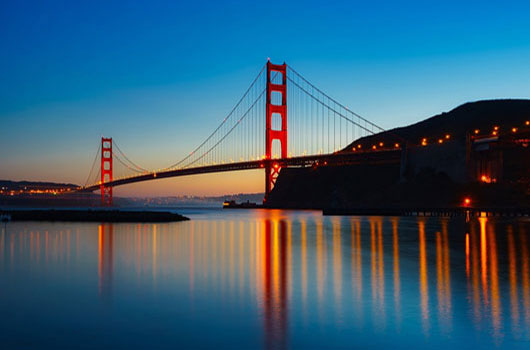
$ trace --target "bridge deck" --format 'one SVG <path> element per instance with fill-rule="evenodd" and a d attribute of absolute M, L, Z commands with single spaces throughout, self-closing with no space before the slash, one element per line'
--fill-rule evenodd
<path fill-rule="evenodd" d="M 141 174 L 131 177 L 119 179 L 105 183 L 105 186 L 112 187 L 145 181 L 173 177 L 210 173 L 265 168 L 269 163 L 272 167 L 277 164 L 280 167 L 330 166 L 361 164 L 377 164 L 400 163 L 401 150 L 396 149 L 371 152 L 339 153 L 334 154 L 318 155 L 296 157 L 280 159 L 250 161 L 221 164 L 170 170 Z M 82 187 L 79 191 L 86 192 L 92 192 L 100 189 L 100 184 Z"/>

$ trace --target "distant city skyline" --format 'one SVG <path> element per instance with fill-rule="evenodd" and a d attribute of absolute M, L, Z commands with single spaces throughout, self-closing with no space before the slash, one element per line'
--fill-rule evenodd
<path fill-rule="evenodd" d="M 143 4 L 95 2 L 86 4 L 52 1 L 42 3 L 29 1 L 4 4 L 0 17 L 1 44 L 0 71 L 3 83 L 0 87 L 0 179 L 64 182 L 81 184 L 85 181 L 101 136 L 113 137 L 132 159 L 146 168 L 162 168 L 183 157 L 211 132 L 228 113 L 268 58 L 275 63 L 286 62 L 344 105 L 385 128 L 403 126 L 451 109 L 465 102 L 493 98 L 528 98 L 530 75 L 530 27 L 527 22 L 530 4 L 520 1 L 497 3 L 447 1 L 437 4 L 414 1 L 404 3 L 320 2 L 270 2 L 262 3 L 235 1 L 211 2 L 153 2 Z M 264 178 L 262 170 L 167 179 L 126 186 L 115 191 L 118 196 L 197 195 L 219 195 L 228 193 L 263 192 Z"/>

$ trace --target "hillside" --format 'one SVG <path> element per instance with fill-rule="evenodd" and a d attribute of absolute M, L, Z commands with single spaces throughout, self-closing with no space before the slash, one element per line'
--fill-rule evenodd
<path fill-rule="evenodd" d="M 472 132 L 477 129 L 481 134 L 490 132 L 496 126 L 501 125 L 506 128 L 520 125 L 522 121 L 530 119 L 530 100 L 514 99 L 503 99 L 501 100 L 486 100 L 466 103 L 457 107 L 450 111 L 433 116 L 414 124 L 385 131 L 374 135 L 361 138 L 353 142 L 342 151 L 349 151 L 354 144 L 376 144 L 380 142 L 393 143 L 400 143 L 405 140 L 413 144 L 419 144 L 423 138 L 428 138 L 435 139 L 442 138 L 448 133 L 452 138 L 463 139 L 468 132 Z"/>
<path fill-rule="evenodd" d="M 477 130 L 482 135 L 491 135 L 494 127 L 498 126 L 500 131 L 510 132 L 512 127 L 521 127 L 530 117 L 530 100 L 488 100 L 466 103 L 448 112 L 437 115 L 411 125 L 397 128 L 357 140 L 340 152 L 350 152 L 361 144 L 364 150 L 383 143 L 385 148 L 392 148 L 395 143 L 407 144 L 406 157 L 402 159 L 401 164 L 369 165 L 353 165 L 333 167 L 282 169 L 275 186 L 268 199 L 267 206 L 287 208 L 368 207 L 459 206 L 463 197 L 472 193 L 480 205 L 516 206 L 521 205 L 530 206 L 530 147 L 518 143 L 515 152 L 495 155 L 506 168 L 503 172 L 506 179 L 497 183 L 485 184 L 479 183 L 470 176 L 469 156 L 466 150 L 466 135 Z M 437 146 L 437 140 L 444 138 L 443 146 Z M 429 140 L 426 147 L 420 146 L 423 139 Z M 475 152 L 483 158 L 486 153 Z"/>

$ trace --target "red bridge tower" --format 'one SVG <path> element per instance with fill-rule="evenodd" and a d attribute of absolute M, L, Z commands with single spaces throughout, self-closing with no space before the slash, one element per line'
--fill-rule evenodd
<path fill-rule="evenodd" d="M 265 156 L 267 161 L 265 168 L 266 175 L 265 182 L 265 197 L 264 201 L 266 201 L 276 181 L 280 170 L 280 166 L 272 160 L 272 145 L 274 140 L 278 140 L 281 145 L 281 158 L 287 158 L 287 87 L 286 64 L 280 65 L 276 65 L 268 61 L 267 66 L 266 101 L 266 152 Z M 271 81 L 271 72 L 281 74 L 282 84 L 276 84 Z M 281 118 L 281 129 L 272 129 L 272 117 L 277 118 Z M 273 104 L 272 99 L 273 92 L 281 93 L 281 104 L 277 103 Z"/>
<path fill-rule="evenodd" d="M 106 138 L 102 137 L 101 142 L 101 178 L 100 182 L 101 202 L 102 206 L 112 206 L 112 197 L 113 199 L 112 190 L 113 192 L 112 186 L 107 186 L 104 184 L 113 181 L 113 165 L 112 142 L 112 138 Z"/>

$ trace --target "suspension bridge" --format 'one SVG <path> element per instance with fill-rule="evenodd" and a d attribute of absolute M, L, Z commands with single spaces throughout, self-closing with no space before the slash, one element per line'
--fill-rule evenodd
<path fill-rule="evenodd" d="M 323 92 L 287 64 L 277 65 L 267 61 L 240 99 L 215 130 L 184 158 L 164 168 L 153 170 L 142 167 L 128 157 L 111 138 L 103 137 L 85 184 L 77 190 L 85 192 L 101 191 L 102 205 L 112 205 L 113 187 L 138 182 L 164 178 L 199 174 L 263 168 L 265 172 L 265 201 L 276 183 L 280 170 L 286 167 L 329 166 L 362 163 L 377 163 L 399 160 L 399 146 L 374 150 L 370 149 L 356 152 L 344 152 L 343 149 L 357 139 L 384 131 L 381 127 L 352 111 Z"/>

